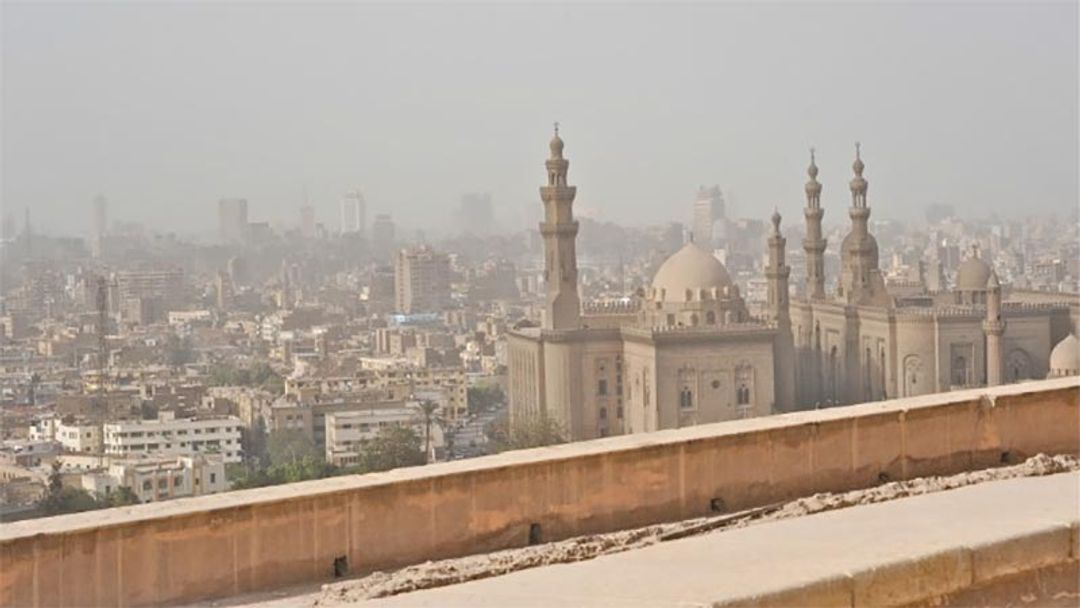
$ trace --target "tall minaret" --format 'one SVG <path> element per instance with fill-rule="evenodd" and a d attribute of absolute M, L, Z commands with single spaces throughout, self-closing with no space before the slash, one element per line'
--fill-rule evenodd
<path fill-rule="evenodd" d="M 986 304 L 987 314 L 983 324 L 983 329 L 986 337 L 987 386 L 996 386 L 1002 384 L 1003 358 L 1003 343 L 1002 339 L 1006 324 L 1001 317 L 1001 301 L 1002 293 L 1001 286 L 996 273 L 992 271 L 987 283 L 987 289 Z"/>
<path fill-rule="evenodd" d="M 789 283 L 790 267 L 786 264 L 785 257 L 786 240 L 780 232 L 781 215 L 775 210 L 772 219 L 772 231 L 768 239 L 769 257 L 766 270 L 767 286 L 767 304 L 770 320 L 777 325 L 777 333 L 774 345 L 774 363 L 775 409 L 780 411 L 793 409 L 795 404 L 794 381 L 794 343 L 791 325 L 789 306 Z"/>
<path fill-rule="evenodd" d="M 576 187 L 567 185 L 568 160 L 563 157 L 564 143 L 559 136 L 558 123 L 555 123 L 555 132 L 550 144 L 550 156 L 546 163 L 548 183 L 539 189 L 544 206 L 544 220 L 540 225 L 540 232 L 544 241 L 545 253 L 545 277 L 547 296 L 542 322 L 543 329 L 558 330 L 576 329 L 580 327 L 580 307 L 578 288 L 575 242 L 579 224 L 573 219 L 572 206 L 576 193 Z"/>
<path fill-rule="evenodd" d="M 853 164 L 854 176 L 850 183 L 852 198 L 852 206 L 849 211 L 851 222 L 851 230 L 842 243 L 841 251 L 842 261 L 842 270 L 839 291 L 839 295 L 849 303 L 863 305 L 888 305 L 889 299 L 879 267 L 879 252 L 876 240 L 869 232 L 868 223 L 870 212 L 866 197 L 868 188 L 867 180 L 863 176 L 865 165 L 861 159 L 860 146 L 856 143 L 856 158 Z"/>
<path fill-rule="evenodd" d="M 807 204 L 804 211 L 806 222 L 806 236 L 803 242 L 803 246 L 806 253 L 806 290 L 808 299 L 820 299 L 825 298 L 824 253 L 828 242 L 822 237 L 822 220 L 824 212 L 820 205 L 821 184 L 817 181 L 818 169 L 815 160 L 814 148 L 810 148 L 811 162 L 807 171 L 810 178 L 805 185 Z"/>

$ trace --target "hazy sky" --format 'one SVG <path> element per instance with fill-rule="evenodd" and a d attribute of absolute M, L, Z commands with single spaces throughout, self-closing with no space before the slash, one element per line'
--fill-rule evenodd
<path fill-rule="evenodd" d="M 862 141 L 874 217 L 913 217 L 928 202 L 951 202 L 968 215 L 1066 211 L 1078 205 L 1078 2 L 1057 3 L 673 5 L 425 5 L 200 3 L 2 4 L 2 174 L 4 211 L 18 215 L 29 205 L 36 226 L 85 235 L 95 193 L 109 197 L 111 219 L 139 221 L 158 229 L 205 232 L 216 228 L 216 201 L 222 197 L 248 197 L 251 219 L 296 224 L 305 185 L 320 220 L 336 228 L 338 195 L 351 187 L 365 190 L 370 213 L 391 212 L 400 224 L 433 228 L 445 225 L 463 192 L 490 190 L 504 222 L 540 213 L 538 194 L 552 121 L 560 120 L 580 213 L 627 223 L 686 220 L 698 184 L 719 184 L 732 198 L 740 216 L 767 217 L 775 205 L 793 222 L 802 202 L 808 146 L 817 146 L 827 220 L 846 217 L 854 140 Z"/>

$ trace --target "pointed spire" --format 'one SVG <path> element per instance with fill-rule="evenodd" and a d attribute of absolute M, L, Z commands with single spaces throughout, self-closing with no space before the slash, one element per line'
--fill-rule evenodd
<path fill-rule="evenodd" d="M 810 164 L 807 170 L 809 178 L 805 185 L 805 189 L 807 200 L 807 207 L 812 209 L 820 206 L 820 195 L 822 188 L 821 184 L 817 181 L 818 169 L 815 156 L 815 148 L 810 147 Z"/>
<path fill-rule="evenodd" d="M 778 236 L 780 235 L 780 226 L 782 217 L 779 213 L 777 208 L 774 208 L 774 212 L 771 217 L 771 221 L 773 226 L 773 235 Z"/>
<path fill-rule="evenodd" d="M 856 142 L 856 158 L 852 166 L 855 174 L 854 178 L 850 181 L 850 188 L 852 195 L 852 207 L 857 208 L 867 207 L 866 196 L 868 185 L 868 181 L 862 176 L 865 166 L 861 158 L 861 147 L 859 142 Z"/>
<path fill-rule="evenodd" d="M 554 124 L 554 134 L 549 144 L 550 151 L 552 160 L 562 159 L 563 157 L 564 142 L 559 135 L 559 123 L 557 120 Z"/>

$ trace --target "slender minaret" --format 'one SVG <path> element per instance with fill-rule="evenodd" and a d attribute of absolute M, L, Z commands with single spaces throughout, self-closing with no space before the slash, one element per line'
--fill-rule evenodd
<path fill-rule="evenodd" d="M 842 261 L 842 270 L 838 294 L 850 304 L 867 305 L 887 305 L 889 301 L 882 274 L 879 267 L 879 252 L 877 242 L 869 231 L 868 222 L 871 212 L 867 202 L 868 181 L 862 176 L 865 166 L 861 159 L 860 146 L 856 143 L 856 158 L 853 164 L 854 176 L 850 183 L 852 203 L 849 213 L 851 220 L 851 230 L 843 241 L 841 249 Z"/>
<path fill-rule="evenodd" d="M 568 330 L 580 327 L 580 307 L 578 288 L 575 242 L 579 224 L 573 219 L 572 206 L 576 193 L 576 187 L 567 185 L 568 160 L 563 157 L 564 143 L 559 136 L 558 123 L 555 123 L 555 132 L 550 144 L 550 157 L 545 163 L 548 176 L 548 184 L 539 188 L 544 207 L 544 220 L 539 226 L 545 249 L 545 278 L 547 293 L 542 328 L 552 330 Z"/>
<path fill-rule="evenodd" d="M 767 286 L 767 304 L 770 320 L 777 325 L 777 332 L 774 344 L 774 383 L 776 410 L 788 411 L 794 408 L 794 343 L 791 325 L 789 306 L 789 282 L 790 269 L 785 260 L 786 239 L 780 232 L 781 215 L 775 210 L 772 219 L 772 231 L 768 239 L 769 258 L 766 270 Z"/>
<path fill-rule="evenodd" d="M 996 273 L 992 271 L 987 283 L 986 312 L 986 318 L 983 323 L 983 328 L 986 338 L 987 386 L 995 386 L 1002 384 L 1003 358 L 1003 336 L 1006 325 L 1001 316 L 1001 286 Z"/>
<path fill-rule="evenodd" d="M 817 181 L 818 169 L 816 165 L 814 148 L 810 148 L 811 162 L 807 171 L 810 178 L 805 185 L 807 204 L 804 211 L 806 223 L 806 235 L 803 242 L 803 246 L 806 253 L 806 290 L 808 299 L 820 299 L 825 298 L 824 253 L 828 242 L 822 237 L 822 220 L 824 212 L 820 205 L 821 184 Z"/>

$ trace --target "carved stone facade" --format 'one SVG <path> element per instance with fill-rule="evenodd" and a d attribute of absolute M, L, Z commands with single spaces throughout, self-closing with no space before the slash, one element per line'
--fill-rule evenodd
<path fill-rule="evenodd" d="M 857 149 L 853 167 L 851 229 L 841 246 L 842 268 L 835 294 L 826 293 L 823 256 L 828 244 L 822 235 L 821 185 L 813 152 L 806 189 L 806 295 L 790 302 L 781 217 L 775 213 L 768 242 L 766 319 L 753 318 L 722 262 L 692 241 L 662 263 L 651 284 L 630 305 L 580 307 L 578 296 L 572 206 L 575 190 L 567 184 L 563 143 L 556 133 L 548 163 L 548 185 L 540 189 L 546 215 L 541 227 L 545 242 L 548 301 L 541 327 L 518 327 L 509 336 L 511 420 L 532 416 L 554 417 L 572 440 L 674 428 L 786 411 L 910 396 L 1044 377 L 1051 371 L 1049 352 L 1071 330 L 1070 307 L 1080 310 L 1080 298 L 1064 294 L 1059 301 L 1029 301 L 1020 293 L 1007 302 L 993 270 L 975 252 L 962 266 L 954 292 L 934 292 L 920 284 L 897 299 L 889 293 L 879 266 L 878 244 L 870 229 L 865 166 Z"/>
<path fill-rule="evenodd" d="M 1071 325 L 1069 309 L 1080 305 L 1080 298 L 1073 294 L 1061 294 L 1057 301 L 1030 301 L 1019 291 L 1011 301 L 1003 301 L 1004 293 L 992 268 L 974 251 L 960 266 L 954 291 L 931 291 L 925 284 L 916 287 L 919 297 L 898 299 L 889 294 L 878 267 L 878 246 L 869 229 L 868 183 L 863 175 L 865 167 L 857 148 L 852 189 L 851 230 L 841 246 L 841 274 L 835 296 L 826 296 L 820 260 L 824 249 L 820 223 L 824 212 L 820 205 L 821 184 L 817 180 L 819 170 L 812 152 L 806 188 L 807 260 L 805 296 L 792 303 L 791 310 L 795 348 L 794 363 L 797 405 L 802 408 L 854 403 L 1043 378 L 1049 370 L 1049 349 L 1067 334 Z"/>
<path fill-rule="evenodd" d="M 668 259 L 657 272 L 652 284 L 631 306 L 578 308 L 574 243 L 576 223 L 572 219 L 573 188 L 564 182 L 568 162 L 562 155 L 563 143 L 556 133 L 548 162 L 549 186 L 540 189 L 546 212 L 541 230 L 544 235 L 549 302 L 540 327 L 519 327 L 509 335 L 511 421 L 541 415 L 555 419 L 572 440 L 682 427 L 697 424 L 769 414 L 777 409 L 773 363 L 779 325 L 773 320 L 752 319 L 738 289 L 717 257 L 692 241 Z M 781 253 L 776 279 L 786 282 Z M 551 275 L 561 268 L 572 269 L 571 275 Z"/>

